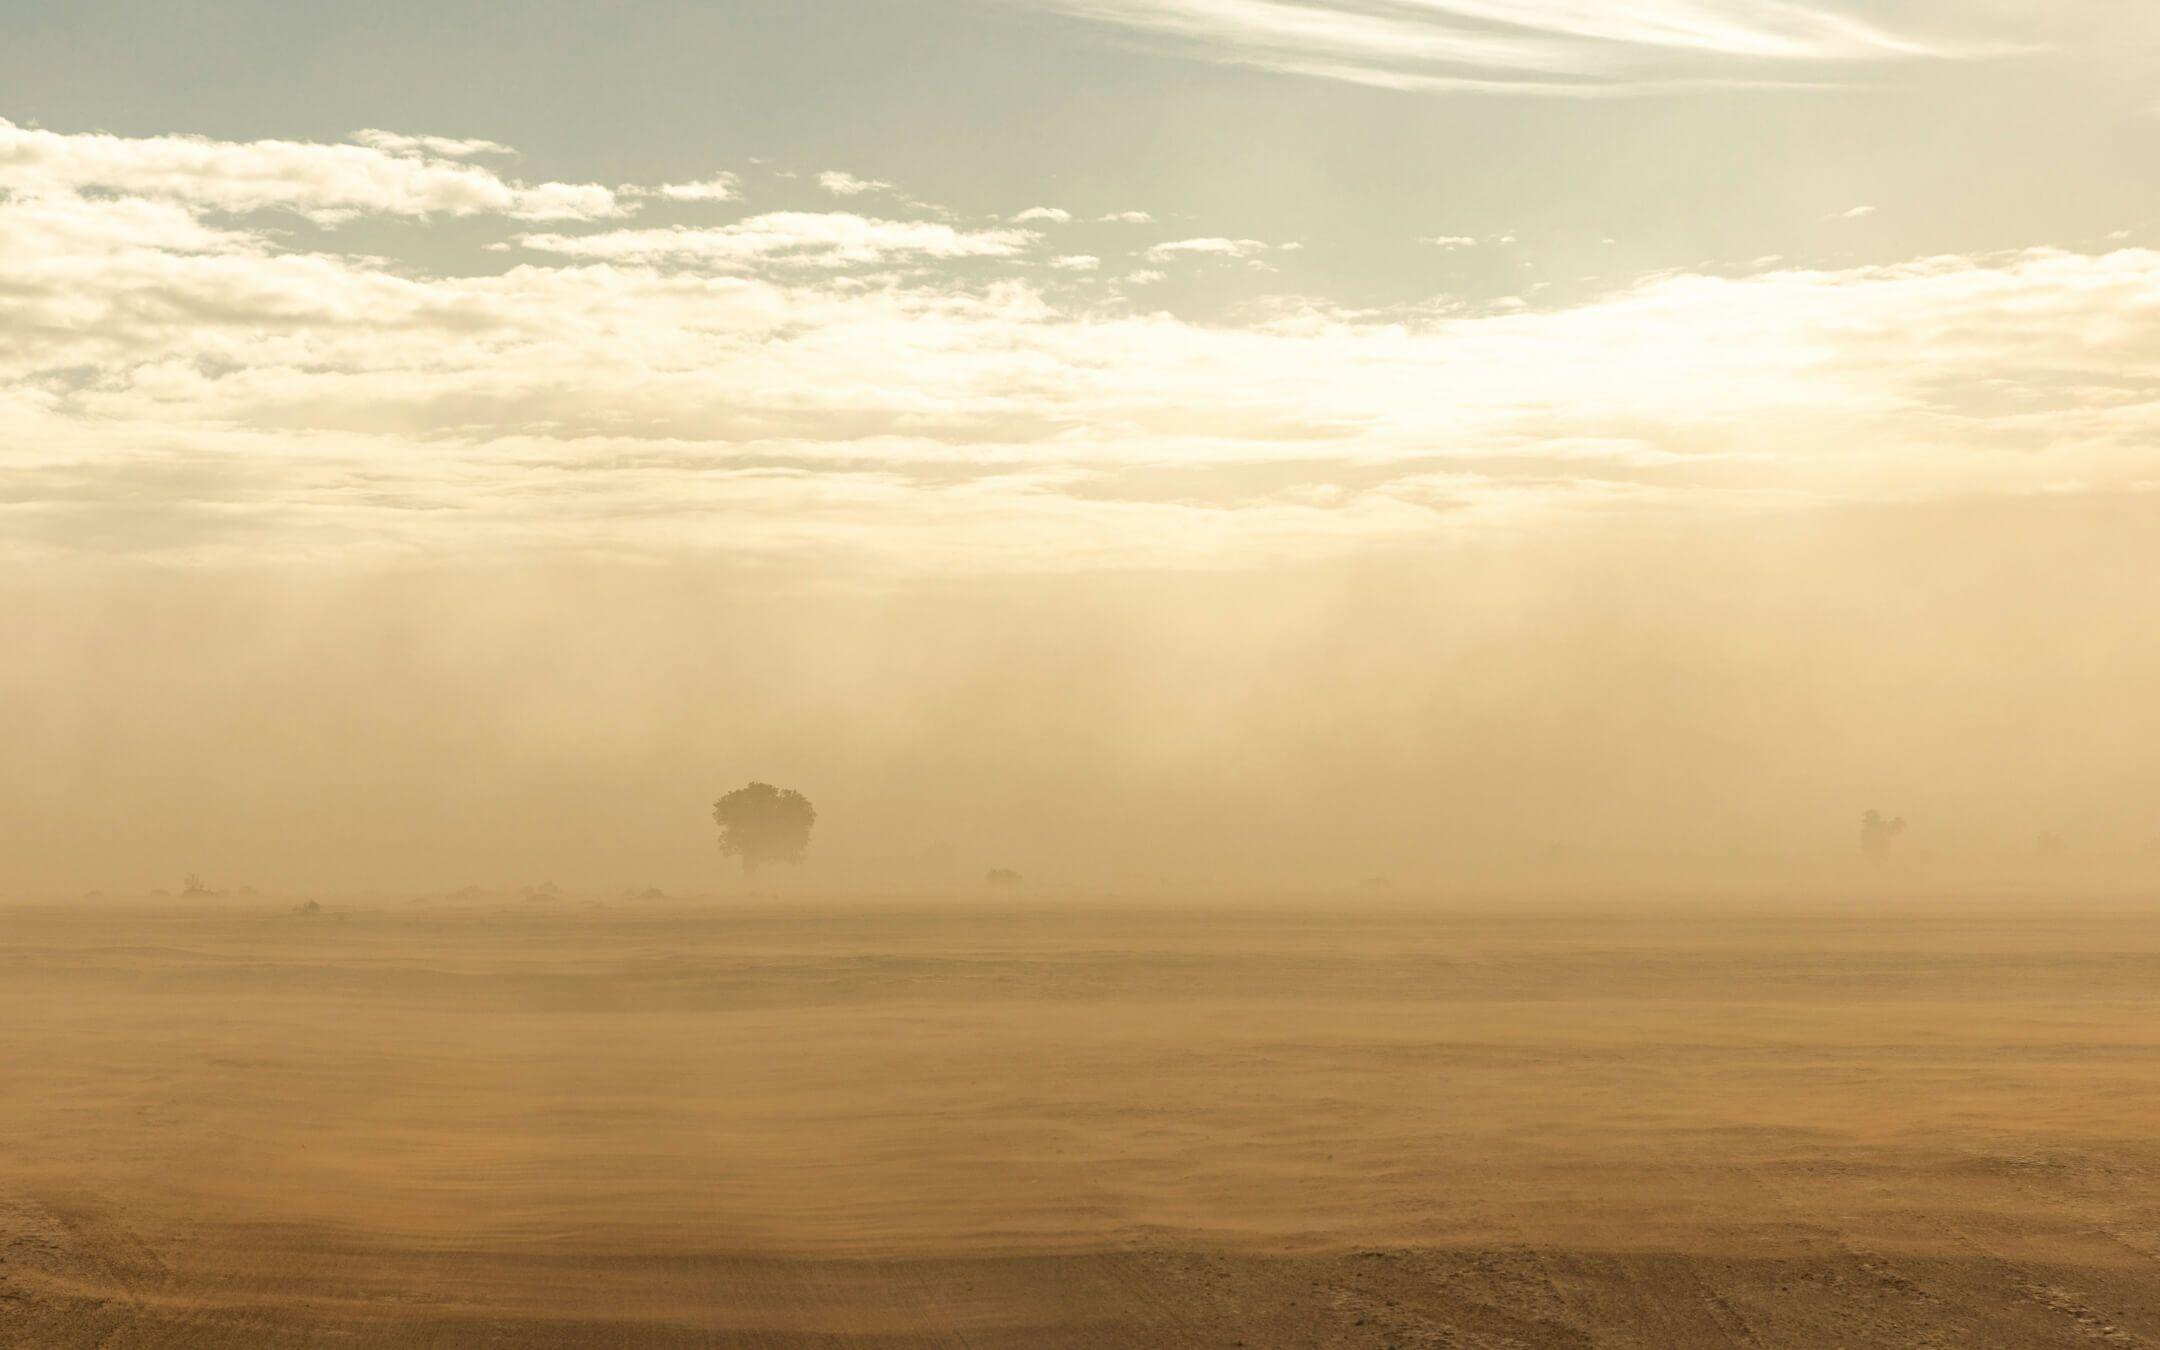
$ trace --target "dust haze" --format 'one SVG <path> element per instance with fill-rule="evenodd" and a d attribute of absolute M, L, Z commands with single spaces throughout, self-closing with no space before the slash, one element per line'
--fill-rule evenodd
<path fill-rule="evenodd" d="M 786 884 L 872 893 L 947 886 L 1007 867 L 1042 885 L 1239 892 L 1387 885 L 1419 890 L 1525 886 L 1581 894 L 1734 883 L 1918 888 L 2142 885 L 2160 868 L 2160 765 L 2138 750 L 2160 732 L 2160 602 L 2153 590 L 2160 507 L 2076 498 L 1583 528 L 1560 538 L 1478 536 L 1430 551 L 1154 572 L 1112 568 L 1044 576 L 913 574 L 854 563 L 750 565 L 685 557 L 214 569 L 63 565 L 10 579 L 0 617 L 10 892 L 25 897 L 143 893 L 196 871 L 222 887 L 338 895 L 534 885 L 702 893 L 732 885 L 704 816 L 718 790 L 757 777 L 803 788 L 820 810 L 816 848 Z M 1890 858 L 1867 859 L 1859 822 L 1868 809 L 1911 823 Z"/>
<path fill-rule="evenodd" d="M 2074 1347 L 2158 1344 L 2160 922 L 2153 907 L 2153 512 L 2073 499 L 1581 528 L 1561 542 L 1499 533 L 1426 550 L 1151 573 L 1110 567 L 1038 576 L 649 558 L 236 569 L 56 566 L 6 592 L 7 878 L 0 942 L 0 1343 L 12 1347 L 1043 1347 Z"/>
<path fill-rule="evenodd" d="M 270 0 L 0 2 L 0 1350 L 2160 1350 L 2160 69 L 2160 6 L 2149 0 L 538 0 L 342 6 Z"/>

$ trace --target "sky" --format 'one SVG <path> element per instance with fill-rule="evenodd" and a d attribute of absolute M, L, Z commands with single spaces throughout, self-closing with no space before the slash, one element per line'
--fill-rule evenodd
<path fill-rule="evenodd" d="M 1565 857 L 1770 860 L 1844 849 L 1861 806 L 1912 806 L 1915 849 L 1990 860 L 2056 828 L 2117 859 L 2160 837 L 2154 775 L 2120 747 L 2147 729 L 2160 418 L 2160 12 L 2133 0 L 882 0 L 326 5 L 78 2 L 10 4 L 0 58 L 0 541 L 15 839 L 0 885 L 132 887 L 188 866 L 305 885 L 425 885 L 518 875 L 699 885 L 713 865 L 700 803 L 750 776 L 798 784 L 831 805 L 813 870 L 838 885 L 1019 867 L 1077 879 L 1447 877 Z"/>

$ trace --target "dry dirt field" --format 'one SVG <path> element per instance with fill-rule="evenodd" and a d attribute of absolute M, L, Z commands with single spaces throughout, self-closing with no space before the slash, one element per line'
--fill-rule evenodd
<path fill-rule="evenodd" d="M 0 1346 L 66 1347 L 1291 1346 L 1404 1347 L 2160 1347 L 2160 906 L 1934 905 L 1125 905 L 1034 899 L 1004 903 L 590 904 L 486 899 L 359 903 L 313 917 L 271 900 L 100 902 L 0 909 Z"/>

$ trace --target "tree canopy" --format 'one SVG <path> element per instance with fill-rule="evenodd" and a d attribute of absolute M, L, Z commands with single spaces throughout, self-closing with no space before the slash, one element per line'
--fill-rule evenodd
<path fill-rule="evenodd" d="M 712 817 L 720 830 L 719 846 L 723 855 L 740 859 L 745 876 L 753 875 L 759 866 L 776 862 L 800 864 L 804 859 L 817 812 L 800 792 L 754 781 L 719 798 L 713 805 Z"/>

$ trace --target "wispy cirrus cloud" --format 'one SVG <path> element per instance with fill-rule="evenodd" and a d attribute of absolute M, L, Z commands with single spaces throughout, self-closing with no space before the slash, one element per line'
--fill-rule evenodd
<path fill-rule="evenodd" d="M 1894 30 L 1811 0 L 1396 0 L 1013 0 L 1153 36 L 1211 60 L 1403 90 L 1456 88 L 1535 93 L 1599 94 L 1701 84 L 1771 84 L 1818 81 L 1839 66 L 1966 54 L 1998 48 L 1978 43 L 1955 43 Z"/>

